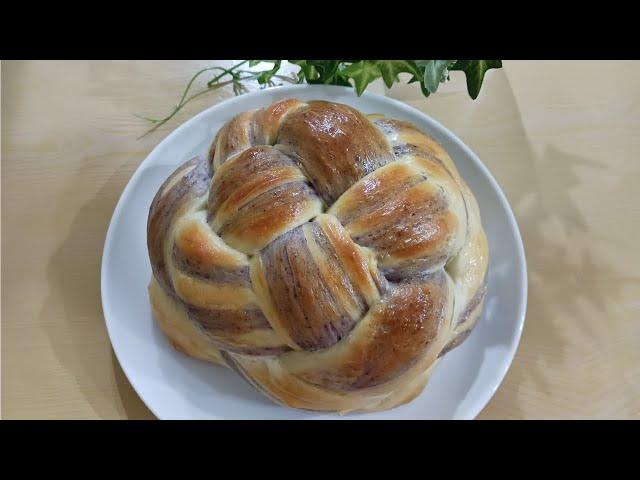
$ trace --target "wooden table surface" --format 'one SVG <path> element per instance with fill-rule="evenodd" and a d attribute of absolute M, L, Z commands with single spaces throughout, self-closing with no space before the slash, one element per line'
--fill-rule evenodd
<path fill-rule="evenodd" d="M 508 196 L 522 231 L 529 271 L 528 313 L 519 349 L 506 378 L 479 418 L 640 418 L 640 183 L 640 62 L 505 62 L 503 69 L 490 71 L 478 101 L 469 100 L 460 74 L 427 101 L 413 88 L 398 86 L 389 91 L 379 84 L 372 89 L 400 99 L 434 116 L 469 145 L 488 166 Z M 200 67 L 214 62 L 72 62 L 45 61 L 41 62 L 1 62 L 2 195 L 1 412 L 3 418 L 154 418 L 128 383 L 110 347 L 100 304 L 100 262 L 106 232 L 116 201 L 138 165 L 164 136 L 195 113 L 234 94 L 228 88 L 202 96 L 156 133 L 138 140 L 146 125 L 133 114 L 161 115 L 176 101 L 186 81 Z"/>

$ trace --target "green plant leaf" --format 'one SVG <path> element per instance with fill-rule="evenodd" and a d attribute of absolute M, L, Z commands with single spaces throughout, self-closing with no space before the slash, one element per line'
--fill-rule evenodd
<path fill-rule="evenodd" d="M 252 67 L 257 65 L 261 63 L 263 61 L 261 60 L 249 60 L 249 67 Z"/>
<path fill-rule="evenodd" d="M 400 73 L 409 73 L 413 74 L 415 79 L 416 75 L 421 77 L 422 75 L 417 65 L 411 60 L 380 60 L 376 62 L 385 84 L 389 89 L 397 80 L 397 78 Z"/>
<path fill-rule="evenodd" d="M 311 83 L 319 78 L 319 73 L 313 64 L 311 60 L 289 60 L 289 62 L 298 65 L 301 69 L 298 74 L 299 80 L 299 84 L 306 80 L 308 84 Z"/>
<path fill-rule="evenodd" d="M 349 78 L 348 76 L 343 74 L 342 70 L 347 67 L 341 66 L 339 66 L 335 76 L 334 75 L 333 83 L 334 85 L 347 86 L 351 87 L 351 83 L 349 82 Z"/>
<path fill-rule="evenodd" d="M 415 63 L 423 70 L 423 84 L 426 90 L 430 93 L 435 93 L 437 90 L 440 83 L 448 78 L 448 67 L 452 65 L 455 61 L 453 60 L 416 60 Z"/>
<path fill-rule="evenodd" d="M 425 97 L 429 97 L 431 93 L 426 87 L 424 83 L 425 82 L 420 82 L 420 85 L 421 91 Z"/>
<path fill-rule="evenodd" d="M 336 75 L 340 62 L 337 60 L 330 60 L 325 62 L 321 69 L 317 65 L 316 67 L 320 73 L 320 77 L 323 83 L 328 84 L 332 82 L 335 75 Z"/>
<path fill-rule="evenodd" d="M 335 76 L 341 61 L 335 60 L 313 60 L 308 63 L 313 66 L 318 73 L 318 77 L 312 80 L 312 83 L 330 84 Z"/>
<path fill-rule="evenodd" d="M 463 71 L 465 74 L 468 93 L 472 99 L 476 99 L 480 91 L 486 71 L 495 68 L 501 68 L 502 64 L 501 60 L 459 60 L 449 69 L 452 70 Z"/>
<path fill-rule="evenodd" d="M 257 80 L 260 85 L 266 84 L 270 82 L 272 77 L 277 73 L 280 68 L 282 60 L 276 60 L 271 70 L 263 71 L 258 75 Z"/>
<path fill-rule="evenodd" d="M 383 75 L 377 65 L 377 61 L 367 60 L 363 60 L 352 64 L 343 70 L 342 74 L 353 80 L 357 95 L 360 96 L 371 82 L 372 82 Z"/>

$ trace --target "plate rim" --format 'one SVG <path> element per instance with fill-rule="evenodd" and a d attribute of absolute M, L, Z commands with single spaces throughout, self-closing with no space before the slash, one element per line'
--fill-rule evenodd
<path fill-rule="evenodd" d="M 424 112 L 400 100 L 372 92 L 364 92 L 359 98 L 369 98 L 388 103 L 408 113 L 421 117 L 455 142 L 483 173 L 488 180 L 505 210 L 508 223 L 514 234 L 518 259 L 522 267 L 519 272 L 522 298 L 518 305 L 517 326 L 514 339 L 509 346 L 508 353 L 504 356 L 496 381 L 473 404 L 466 418 L 474 419 L 488 403 L 502 383 L 512 364 L 521 340 L 526 315 L 528 299 L 528 270 L 523 242 L 518 223 L 507 197 L 489 169 L 468 145 L 443 124 Z M 272 87 L 228 98 L 208 107 L 185 121 L 169 133 L 149 152 L 130 177 L 120 195 L 110 219 L 102 250 L 100 282 L 101 305 L 110 345 L 130 385 L 147 408 L 160 420 L 164 419 L 141 394 L 137 384 L 121 359 L 121 353 L 114 342 L 109 319 L 112 315 L 107 299 L 107 267 L 113 240 L 114 220 L 120 217 L 122 208 L 130 196 L 137 179 L 154 154 L 181 132 L 215 109 L 228 109 L 236 103 L 249 98 L 258 97 L 275 90 L 294 93 L 302 90 L 335 91 L 339 90 L 343 93 L 355 94 L 351 88 L 342 86 L 298 84 Z"/>

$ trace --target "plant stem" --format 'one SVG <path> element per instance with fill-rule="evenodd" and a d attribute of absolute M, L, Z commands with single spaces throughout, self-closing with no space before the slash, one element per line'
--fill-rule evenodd
<path fill-rule="evenodd" d="M 221 67 L 213 67 L 223 70 L 223 73 L 215 77 L 208 82 L 207 85 L 209 87 L 213 86 L 218 80 L 224 76 L 224 75 L 229 74 L 231 75 L 231 72 L 235 70 L 244 64 L 248 62 L 248 60 L 245 60 L 233 66 L 228 69 L 225 69 Z"/>
<path fill-rule="evenodd" d="M 243 81 L 256 79 L 263 71 L 254 72 L 249 70 L 236 70 L 242 65 L 249 61 L 245 60 L 229 68 L 217 67 L 210 67 L 204 68 L 197 72 L 191 79 L 187 85 L 179 101 L 170 113 L 162 119 L 155 119 L 138 115 L 136 117 L 150 122 L 155 125 L 138 138 L 142 138 L 156 130 L 172 118 L 188 103 L 194 99 L 206 93 L 231 84 L 235 87 L 240 85 Z M 208 82 L 206 88 L 190 96 L 187 96 L 196 79 L 206 71 L 223 71 Z M 296 83 L 296 79 L 277 74 L 272 77 L 292 83 Z M 220 81 L 225 75 L 230 75 L 232 79 L 221 82 Z"/>
<path fill-rule="evenodd" d="M 149 134 L 153 132 L 164 124 L 168 121 L 180 110 L 189 102 L 197 97 L 216 89 L 223 87 L 234 82 L 236 80 L 229 80 L 224 82 L 220 83 L 202 90 L 192 95 L 178 105 L 176 107 L 171 113 L 164 118 L 159 120 L 155 120 L 154 126 L 143 134 L 138 139 L 142 138 Z"/>

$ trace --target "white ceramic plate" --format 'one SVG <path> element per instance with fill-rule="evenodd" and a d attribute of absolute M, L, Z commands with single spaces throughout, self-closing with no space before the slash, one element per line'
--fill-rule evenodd
<path fill-rule="evenodd" d="M 161 419 L 471 419 L 481 411 L 499 386 L 514 356 L 523 328 L 527 295 L 527 277 L 523 245 L 513 213 L 501 189 L 478 157 L 451 132 L 421 112 L 393 99 L 369 93 L 358 97 L 347 87 L 296 85 L 269 89 L 236 97 L 218 104 L 189 120 L 164 139 L 140 165 L 123 192 L 113 215 L 104 246 L 101 277 L 102 304 L 108 332 L 116 355 L 132 386 L 154 414 Z M 410 403 L 385 412 L 341 416 L 288 409 L 271 403 L 231 370 L 189 358 L 173 349 L 153 321 L 147 293 L 151 272 L 146 245 L 146 225 L 149 206 L 159 186 L 178 165 L 196 156 L 205 154 L 217 129 L 233 116 L 247 110 L 266 106 L 288 96 L 304 100 L 323 99 L 348 104 L 366 113 L 381 113 L 393 118 L 406 120 L 434 136 L 448 151 L 477 198 L 489 243 L 488 291 L 483 314 L 470 337 L 459 347 L 448 353 L 436 368 L 424 392 Z"/>

